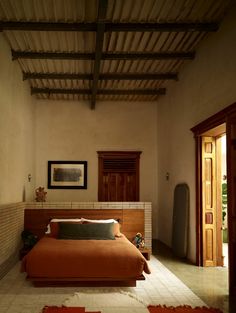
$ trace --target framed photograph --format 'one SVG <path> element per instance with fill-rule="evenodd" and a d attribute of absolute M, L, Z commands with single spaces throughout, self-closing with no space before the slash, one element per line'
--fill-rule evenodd
<path fill-rule="evenodd" d="M 48 188 L 51 189 L 87 189 L 87 161 L 48 161 Z"/>

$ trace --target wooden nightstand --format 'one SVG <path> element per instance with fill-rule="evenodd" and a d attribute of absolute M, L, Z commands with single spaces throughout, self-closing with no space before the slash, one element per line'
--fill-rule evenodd
<path fill-rule="evenodd" d="M 146 259 L 146 260 L 150 260 L 150 257 L 151 253 L 150 249 L 146 248 L 139 248 L 139 250 Z"/>

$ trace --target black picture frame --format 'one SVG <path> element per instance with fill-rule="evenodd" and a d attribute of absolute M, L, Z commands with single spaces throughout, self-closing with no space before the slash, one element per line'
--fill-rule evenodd
<path fill-rule="evenodd" d="M 87 189 L 87 161 L 48 161 L 48 189 Z"/>

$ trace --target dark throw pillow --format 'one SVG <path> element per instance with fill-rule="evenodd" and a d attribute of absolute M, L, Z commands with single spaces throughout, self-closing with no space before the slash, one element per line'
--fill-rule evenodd
<path fill-rule="evenodd" d="M 98 223 L 84 224 L 66 223 L 60 222 L 59 224 L 59 228 L 58 239 L 68 239 L 87 240 L 91 239 L 102 240 L 113 240 L 115 239 L 114 232 L 114 223 Z"/>

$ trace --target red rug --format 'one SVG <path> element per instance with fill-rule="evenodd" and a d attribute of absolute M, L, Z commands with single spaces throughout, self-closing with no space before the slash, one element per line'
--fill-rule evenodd
<path fill-rule="evenodd" d="M 150 313 L 223 313 L 219 309 L 200 307 L 193 308 L 189 306 L 185 306 L 171 307 L 163 306 L 157 305 L 159 306 L 148 306 L 148 309 Z M 47 306 L 43 309 L 42 313 L 102 313 L 99 311 L 95 312 L 91 312 L 85 311 L 85 308 L 79 307 L 65 307 Z"/>
<path fill-rule="evenodd" d="M 203 307 L 199 307 L 193 308 L 190 306 L 184 306 L 170 307 L 158 305 L 159 306 L 148 306 L 148 309 L 150 313 L 223 313 L 221 310 L 212 308 Z"/>

